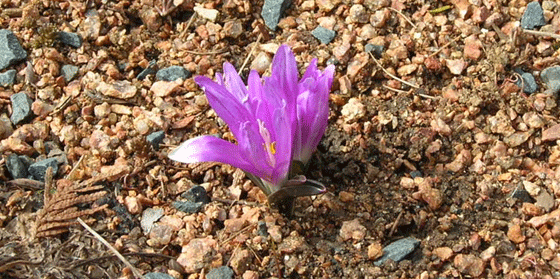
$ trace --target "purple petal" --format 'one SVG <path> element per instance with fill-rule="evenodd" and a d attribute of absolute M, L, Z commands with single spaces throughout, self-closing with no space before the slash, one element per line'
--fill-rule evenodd
<path fill-rule="evenodd" d="M 247 102 L 248 96 L 247 89 L 241 78 L 235 69 L 232 64 L 226 62 L 223 66 L 224 70 L 224 85 L 230 93 L 231 92 L 239 101 L 239 102 L 243 104 Z"/>
<path fill-rule="evenodd" d="M 235 137 L 237 138 L 239 134 L 239 124 L 248 121 L 252 121 L 253 119 L 252 113 L 246 107 L 241 104 L 240 100 L 223 86 L 204 76 L 196 76 L 195 80 L 203 89 L 206 93 L 208 101 L 211 106 L 230 128 Z"/>
<path fill-rule="evenodd" d="M 169 158 L 173 160 L 185 163 L 214 162 L 218 162 L 228 164 L 241 169 L 247 172 L 254 173 L 259 173 L 259 170 L 255 168 L 252 164 L 243 159 L 243 155 L 237 145 L 213 136 L 206 135 L 187 140 L 169 154 Z"/>
<path fill-rule="evenodd" d="M 329 66 L 322 73 L 316 69 L 315 61 L 313 60 L 299 84 L 299 89 L 300 93 L 297 100 L 297 113 L 296 134 L 294 140 L 294 159 L 307 163 L 323 135 L 325 131 L 328 121 L 328 97 L 334 73 L 334 66 Z"/>
<path fill-rule="evenodd" d="M 274 83 L 276 89 L 274 93 L 278 94 L 288 101 L 288 104 L 295 102 L 297 95 L 297 89 L 298 71 L 296 61 L 294 55 L 288 46 L 282 44 L 279 48 L 273 59 L 271 75 L 265 82 L 265 86 L 267 82 Z"/>

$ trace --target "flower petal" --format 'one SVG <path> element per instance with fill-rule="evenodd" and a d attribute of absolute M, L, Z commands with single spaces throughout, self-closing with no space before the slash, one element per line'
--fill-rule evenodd
<path fill-rule="evenodd" d="M 235 137 L 238 138 L 240 133 L 239 130 L 239 124 L 248 121 L 254 121 L 253 114 L 243 105 L 239 99 L 223 86 L 204 76 L 196 76 L 195 80 L 203 89 L 206 93 L 207 98 L 210 105 L 215 111 L 228 125 Z"/>
<path fill-rule="evenodd" d="M 305 164 L 310 158 L 313 152 L 314 152 L 324 133 L 328 122 L 328 97 L 334 73 L 334 66 L 327 67 L 324 72 L 316 71 L 316 64 L 313 60 L 299 84 L 299 93 L 297 101 L 297 113 L 296 132 L 294 140 L 294 160 L 300 160 Z"/>
<path fill-rule="evenodd" d="M 188 140 L 180 145 L 168 155 L 170 159 L 180 162 L 185 163 L 214 162 L 218 162 L 228 164 L 254 174 L 261 173 L 254 165 L 246 161 L 238 146 L 234 144 L 219 138 L 213 136 L 205 135 Z"/>
<path fill-rule="evenodd" d="M 235 69 L 232 64 L 225 62 L 223 66 L 224 72 L 224 84 L 228 91 L 238 99 L 240 103 L 245 104 L 248 99 L 248 92 L 246 87 L 241 78 Z"/>
<path fill-rule="evenodd" d="M 297 94 L 297 90 L 298 70 L 294 54 L 287 45 L 281 45 L 274 57 L 272 65 L 271 76 L 265 80 L 265 86 L 267 82 L 273 83 L 274 86 L 269 86 L 269 88 L 273 88 L 277 90 L 272 91 L 267 95 L 277 94 L 287 101 L 289 106 L 296 100 Z"/>

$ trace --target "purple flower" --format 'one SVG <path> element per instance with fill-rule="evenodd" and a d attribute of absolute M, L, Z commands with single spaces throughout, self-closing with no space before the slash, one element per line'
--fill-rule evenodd
<path fill-rule="evenodd" d="M 224 62 L 224 74 L 216 74 L 216 82 L 204 76 L 198 76 L 194 79 L 205 91 L 210 104 L 217 114 L 226 122 L 237 141 L 236 144 L 208 135 L 191 139 L 183 143 L 168 156 L 172 159 L 184 163 L 212 161 L 229 164 L 245 171 L 250 178 L 257 183 L 269 198 L 274 194 L 282 198 L 316 194 L 325 190 L 318 182 L 311 182 L 301 175 L 290 177 L 293 161 L 307 163 L 324 133 L 327 125 L 328 115 L 328 97 L 334 73 L 334 66 L 329 66 L 323 71 L 317 70 L 317 62 L 314 58 L 302 78 L 298 82 L 298 71 L 295 58 L 289 47 L 282 45 L 273 59 L 271 77 L 261 78 L 255 70 L 251 70 L 246 86 L 233 66 Z M 314 189 L 322 188 L 318 190 L 306 189 L 310 187 Z"/>

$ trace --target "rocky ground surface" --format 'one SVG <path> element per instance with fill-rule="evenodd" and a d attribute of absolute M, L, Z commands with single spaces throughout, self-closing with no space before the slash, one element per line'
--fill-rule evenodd
<path fill-rule="evenodd" d="M 558 1 L 433 0 L 294 0 L 291 6 L 266 1 L 232 0 L 159 0 L 99 1 L 1 0 L 0 5 L 0 190 L 0 274 L 2 278 L 133 278 L 143 274 L 145 278 L 551 278 L 560 277 L 560 144 L 560 115 L 557 96 L 560 89 L 559 44 L 560 9 Z M 246 77 L 251 68 L 267 75 L 273 54 L 281 43 L 291 45 L 302 72 L 314 56 L 321 66 L 337 65 L 330 101 L 329 126 L 307 174 L 327 185 L 328 194 L 298 199 L 294 216 L 287 218 L 265 205 L 266 197 L 241 172 L 230 166 L 212 163 L 185 165 L 170 161 L 166 155 L 182 141 L 201 134 L 215 134 L 234 141 L 233 136 L 209 106 L 204 94 L 191 79 L 196 75 L 214 76 L 228 60 Z M 122 262 L 75 218 L 79 217 L 129 261 Z"/>

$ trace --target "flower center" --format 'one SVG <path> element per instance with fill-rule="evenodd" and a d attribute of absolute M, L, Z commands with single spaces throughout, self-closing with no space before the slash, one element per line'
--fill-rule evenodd
<path fill-rule="evenodd" d="M 269 132 L 264 125 L 263 121 L 259 119 L 257 119 L 259 127 L 259 132 L 264 142 L 263 146 L 267 155 L 267 162 L 270 166 L 274 168 L 276 164 L 275 153 L 276 155 L 276 142 L 272 142 L 271 137 Z"/>

